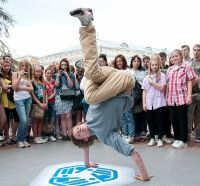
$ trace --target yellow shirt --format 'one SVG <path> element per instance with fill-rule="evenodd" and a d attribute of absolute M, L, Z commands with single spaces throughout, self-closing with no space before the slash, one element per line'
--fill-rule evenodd
<path fill-rule="evenodd" d="M 3 107 L 10 109 L 14 109 L 15 107 L 15 103 L 14 103 L 9 100 L 8 101 L 7 92 L 3 90 L 2 93 L 2 103 Z M 11 83 L 11 81 L 7 79 L 3 79 L 4 83 L 7 85 Z"/>

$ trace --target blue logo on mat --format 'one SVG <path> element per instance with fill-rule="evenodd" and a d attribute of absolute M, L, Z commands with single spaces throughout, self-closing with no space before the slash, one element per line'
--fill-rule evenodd
<path fill-rule="evenodd" d="M 115 170 L 105 168 L 95 167 L 88 168 L 83 165 L 75 165 L 77 166 L 73 166 L 60 168 L 57 170 L 49 181 L 50 184 L 58 186 L 85 186 L 108 182 L 114 180 L 118 178 L 118 172 Z"/>

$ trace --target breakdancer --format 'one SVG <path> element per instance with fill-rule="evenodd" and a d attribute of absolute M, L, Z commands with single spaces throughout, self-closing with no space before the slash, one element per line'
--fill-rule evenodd
<path fill-rule="evenodd" d="M 80 8 L 70 12 L 70 15 L 78 18 L 81 22 L 82 26 L 80 29 L 80 42 L 84 57 L 85 76 L 87 79 L 84 91 L 84 95 L 87 102 L 90 106 L 87 114 L 85 123 L 78 124 L 71 130 L 71 138 L 74 144 L 83 149 L 85 165 L 89 167 L 98 165 L 89 161 L 89 146 L 93 144 L 95 136 L 103 143 L 113 148 L 120 153 L 126 156 L 131 156 L 139 170 L 139 174 L 134 178 L 144 181 L 149 181 L 151 177 L 148 174 L 143 161 L 133 145 L 126 143 L 122 138 L 119 132 L 119 128 L 122 118 L 123 113 L 131 108 L 133 104 L 133 99 L 128 95 L 134 86 L 134 79 L 129 72 L 115 69 L 111 67 L 98 65 L 98 56 L 96 42 L 96 32 L 94 26 L 92 25 L 93 17 L 92 9 L 86 8 Z"/>

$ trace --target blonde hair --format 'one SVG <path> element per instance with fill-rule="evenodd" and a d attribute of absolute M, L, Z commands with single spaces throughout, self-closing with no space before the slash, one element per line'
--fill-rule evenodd
<path fill-rule="evenodd" d="M 22 64 L 28 65 L 27 66 L 27 79 L 31 79 L 32 77 L 32 68 L 30 62 L 26 59 L 22 59 L 24 60 L 20 60 L 19 63 L 18 71 L 20 71 L 22 66 Z"/>
<path fill-rule="evenodd" d="M 160 67 L 161 63 L 160 56 L 158 54 L 154 54 L 151 58 L 149 62 L 148 71 L 148 75 L 150 79 L 150 75 L 152 74 L 151 67 L 152 62 L 156 62 L 158 65 L 158 69 L 156 73 L 156 81 L 159 81 L 161 77 L 161 72 Z"/>
<path fill-rule="evenodd" d="M 40 68 L 41 68 L 42 73 L 40 78 L 39 79 L 41 82 L 42 84 L 44 82 L 44 78 L 43 75 L 44 71 L 42 66 L 40 65 L 35 65 L 33 69 L 33 72 L 32 77 L 33 75 L 32 79 L 35 80 L 35 69 L 39 67 Z"/>

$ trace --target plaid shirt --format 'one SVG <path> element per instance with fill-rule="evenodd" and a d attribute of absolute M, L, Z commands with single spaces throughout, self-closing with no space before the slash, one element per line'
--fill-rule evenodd
<path fill-rule="evenodd" d="M 167 85 L 168 85 L 166 98 L 167 104 L 167 105 L 172 106 L 176 105 L 177 106 L 187 104 L 187 98 L 188 86 L 187 88 L 188 83 L 187 82 L 195 78 L 195 73 L 191 67 L 186 64 L 184 64 L 182 63 L 181 65 L 177 67 L 176 65 L 171 66 L 168 70 L 166 75 L 167 77 Z"/>

